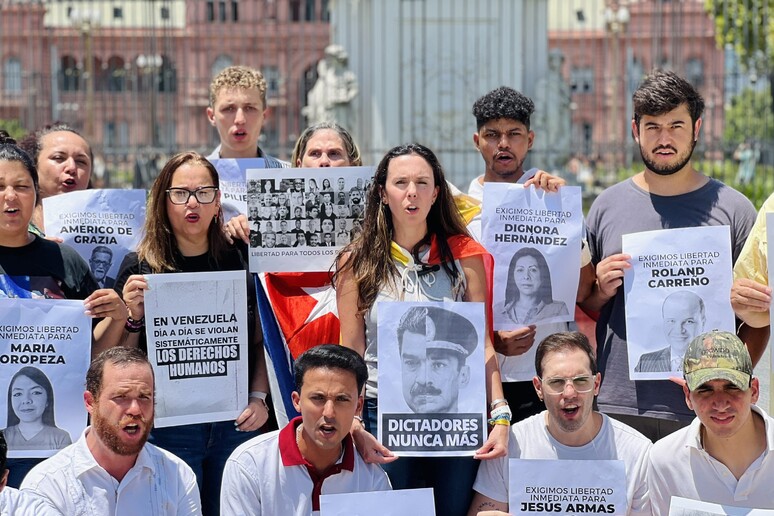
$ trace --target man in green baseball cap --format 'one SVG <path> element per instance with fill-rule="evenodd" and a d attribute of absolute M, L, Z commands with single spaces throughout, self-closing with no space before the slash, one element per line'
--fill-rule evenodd
<path fill-rule="evenodd" d="M 648 483 L 654 515 L 668 515 L 672 496 L 748 508 L 774 508 L 774 491 L 771 487 L 771 479 L 774 474 L 774 420 L 756 405 L 759 394 L 759 381 L 753 375 L 752 361 L 744 343 L 735 334 L 715 330 L 698 336 L 690 342 L 683 361 L 685 401 L 697 417 L 689 426 L 659 440 L 651 449 L 648 470 Z"/>

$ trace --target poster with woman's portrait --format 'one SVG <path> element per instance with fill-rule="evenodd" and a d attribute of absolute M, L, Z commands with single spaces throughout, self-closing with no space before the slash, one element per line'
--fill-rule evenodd
<path fill-rule="evenodd" d="M 729 297 L 732 281 L 731 239 L 728 226 L 707 226 L 650 231 L 623 235 L 622 252 L 631 256 L 631 267 L 624 272 L 624 289 L 626 308 L 626 323 L 630 379 L 635 380 L 657 380 L 682 375 L 683 357 L 691 341 L 702 333 L 715 329 L 735 332 L 735 319 Z"/>
<path fill-rule="evenodd" d="M 3 391 L 0 426 L 3 430 L 8 446 L 8 456 L 14 458 L 50 456 L 78 439 L 87 425 L 87 413 L 83 400 L 84 384 L 90 358 L 91 344 L 91 320 L 85 315 L 82 300 L 49 300 L 2 298 L 0 302 L 0 387 Z"/>
<path fill-rule="evenodd" d="M 74 248 L 87 262 L 99 288 L 112 288 L 120 266 L 126 254 L 135 250 L 140 239 L 146 211 L 146 190 L 98 189 L 71 192 L 43 199 L 45 231 L 47 235 L 62 238 L 63 242 Z"/>
<path fill-rule="evenodd" d="M 556 194 L 517 184 L 485 183 L 482 222 L 483 243 L 495 259 L 493 299 L 493 324 L 495 330 L 512 330 L 533 324 L 564 322 L 574 320 L 574 308 L 580 271 L 580 260 L 583 225 L 581 191 L 579 187 L 561 187 Z"/>
<path fill-rule="evenodd" d="M 247 211 L 250 230 L 250 272 L 308 272 L 329 270 L 339 250 L 351 241 L 350 234 L 362 218 L 367 192 L 364 188 L 373 175 L 374 167 L 341 167 L 343 168 L 247 169 Z"/>

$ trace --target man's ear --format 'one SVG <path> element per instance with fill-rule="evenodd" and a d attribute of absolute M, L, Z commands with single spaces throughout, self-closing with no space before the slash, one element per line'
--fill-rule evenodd
<path fill-rule="evenodd" d="M 93 414 L 95 403 L 95 399 L 93 395 L 90 391 L 85 391 L 83 396 L 85 405 L 87 410 L 89 414 Z"/>
<path fill-rule="evenodd" d="M 700 130 L 702 126 L 703 120 L 700 116 L 696 121 L 694 125 L 694 141 L 698 141 Z"/>
<path fill-rule="evenodd" d="M 534 131 L 530 130 L 528 133 L 528 149 L 531 149 L 534 143 L 535 134 Z"/>
<path fill-rule="evenodd" d="M 470 368 L 467 364 L 460 367 L 459 384 L 460 387 L 466 387 L 470 380 Z"/>
<path fill-rule="evenodd" d="M 637 123 L 634 119 L 632 119 L 631 124 L 632 131 L 632 135 L 634 139 L 638 144 L 639 142 L 639 129 Z"/>
<path fill-rule="evenodd" d="M 543 399 L 542 385 L 538 376 L 534 376 L 532 382 L 538 397 L 542 402 Z"/>
<path fill-rule="evenodd" d="M 479 144 L 479 136 L 478 132 L 475 132 L 473 135 L 473 142 L 475 147 L 477 151 L 480 151 Z"/>
<path fill-rule="evenodd" d="M 688 389 L 687 382 L 686 382 L 682 384 L 686 404 L 690 410 L 694 410 L 692 403 L 690 399 L 690 390 Z"/>
<path fill-rule="evenodd" d="M 301 412 L 300 405 L 300 396 L 298 392 L 297 391 L 293 391 L 291 395 L 292 402 L 294 407 L 299 413 Z"/>
<path fill-rule="evenodd" d="M 208 119 L 212 126 L 215 126 L 214 109 L 213 111 L 212 107 L 207 107 L 206 110 L 206 114 Z"/>

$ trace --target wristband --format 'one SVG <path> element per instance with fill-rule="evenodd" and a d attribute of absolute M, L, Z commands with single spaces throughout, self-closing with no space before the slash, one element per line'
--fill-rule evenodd
<path fill-rule="evenodd" d="M 500 405 L 502 406 L 497 407 L 490 412 L 490 418 L 497 419 L 501 416 L 506 416 L 510 420 L 512 414 L 509 406 L 505 405 Z"/>
<path fill-rule="evenodd" d="M 265 403 L 267 395 L 267 393 L 259 391 L 252 391 L 250 392 L 249 393 L 249 398 L 256 398 L 261 399 Z"/>
<path fill-rule="evenodd" d="M 492 425 L 499 425 L 510 426 L 510 421 L 504 419 L 501 419 L 497 420 L 493 420 L 495 421 L 490 420 L 489 423 Z"/>
<path fill-rule="evenodd" d="M 352 417 L 356 420 L 361 424 L 361 426 L 365 427 L 362 416 L 356 415 Z"/>
<path fill-rule="evenodd" d="M 135 320 L 128 316 L 125 323 L 125 330 L 130 333 L 138 333 L 142 331 L 145 325 L 145 321 L 144 316 L 138 320 Z"/>
<path fill-rule="evenodd" d="M 499 398 L 501 399 L 496 399 L 491 402 L 490 405 L 490 410 L 492 410 L 499 404 L 504 403 L 509 406 L 508 400 L 504 398 Z"/>

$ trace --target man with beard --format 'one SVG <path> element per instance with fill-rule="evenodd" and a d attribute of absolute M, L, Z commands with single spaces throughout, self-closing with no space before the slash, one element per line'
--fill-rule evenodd
<path fill-rule="evenodd" d="M 41 499 L 64 514 L 74 516 L 97 514 L 201 515 L 199 492 L 194 472 L 179 458 L 146 442 L 153 424 L 154 412 L 154 378 L 152 369 L 145 354 L 139 349 L 118 346 L 102 352 L 91 364 L 87 374 L 84 401 L 91 418 L 91 426 L 87 427 L 79 440 L 33 468 L 22 483 L 21 490 Z"/>
<path fill-rule="evenodd" d="M 355 448 L 350 432 L 353 419 L 363 410 L 362 390 L 368 375 L 366 364 L 357 352 L 340 345 L 324 344 L 308 349 L 294 363 L 294 377 L 296 389 L 291 396 L 294 407 L 301 415 L 293 419 L 282 429 L 253 438 L 236 449 L 226 463 L 221 492 L 221 513 L 231 515 L 308 515 L 320 511 L 320 494 L 383 491 L 391 489 L 387 476 L 378 465 L 365 463 Z"/>
<path fill-rule="evenodd" d="M 535 364 L 536 374 L 532 382 L 538 397 L 545 401 L 546 410 L 511 426 L 508 456 L 481 462 L 474 486 L 475 495 L 468 514 L 504 515 L 508 511 L 509 459 L 568 460 L 622 460 L 626 473 L 627 515 L 650 515 L 650 504 L 646 479 L 647 457 L 652 444 L 647 438 L 635 430 L 593 409 L 594 398 L 598 393 L 602 377 L 597 369 L 594 353 L 586 336 L 578 332 L 561 332 L 549 336 L 540 343 L 536 352 Z M 516 515 L 515 507 L 510 512 Z M 557 471 L 558 477 L 564 473 Z"/>
<path fill-rule="evenodd" d="M 685 405 L 683 393 L 678 384 L 668 381 L 633 381 L 629 379 L 628 354 L 626 337 L 624 293 L 621 287 L 625 270 L 630 268 L 630 256 L 622 253 L 622 235 L 660 229 L 721 225 L 729 226 L 733 259 L 738 257 L 755 219 L 755 209 L 742 194 L 693 168 L 691 157 L 700 133 L 704 101 L 693 86 L 673 72 L 657 71 L 646 78 L 633 95 L 634 118 L 631 125 L 633 136 L 639 147 L 645 169 L 632 177 L 605 190 L 595 200 L 587 217 L 588 237 L 597 277 L 590 296 L 583 303 L 584 308 L 601 312 L 596 328 L 600 370 L 605 378 L 598 400 L 600 410 L 634 427 L 654 441 L 688 424 L 694 415 Z M 748 343 L 754 357 L 762 352 L 765 342 L 755 330 L 742 325 L 740 337 Z M 693 247 L 685 247 L 684 252 L 694 251 Z"/>
<path fill-rule="evenodd" d="M 535 105 L 530 98 L 511 88 L 503 86 L 489 92 L 477 99 L 471 111 L 476 120 L 477 131 L 473 135 L 473 143 L 485 163 L 484 174 L 473 179 L 468 190 L 468 195 L 478 201 L 483 201 L 483 190 L 485 182 L 533 185 L 554 192 L 565 181 L 535 168 L 524 170 L 523 165 L 534 142 L 535 134 L 530 127 Z M 575 328 L 574 323 L 546 323 L 538 325 L 530 325 L 510 331 L 495 331 L 494 346 L 499 355 L 504 397 L 511 405 L 513 421 L 517 421 L 538 413 L 545 408 L 536 396 L 531 381 L 535 343 L 550 334 Z M 584 242 L 581 263 L 581 274 L 578 292 L 578 301 L 587 294 L 594 279 L 594 273 L 587 247 Z M 467 228 L 473 237 L 480 241 L 482 233 L 480 212 L 469 221 Z"/>

